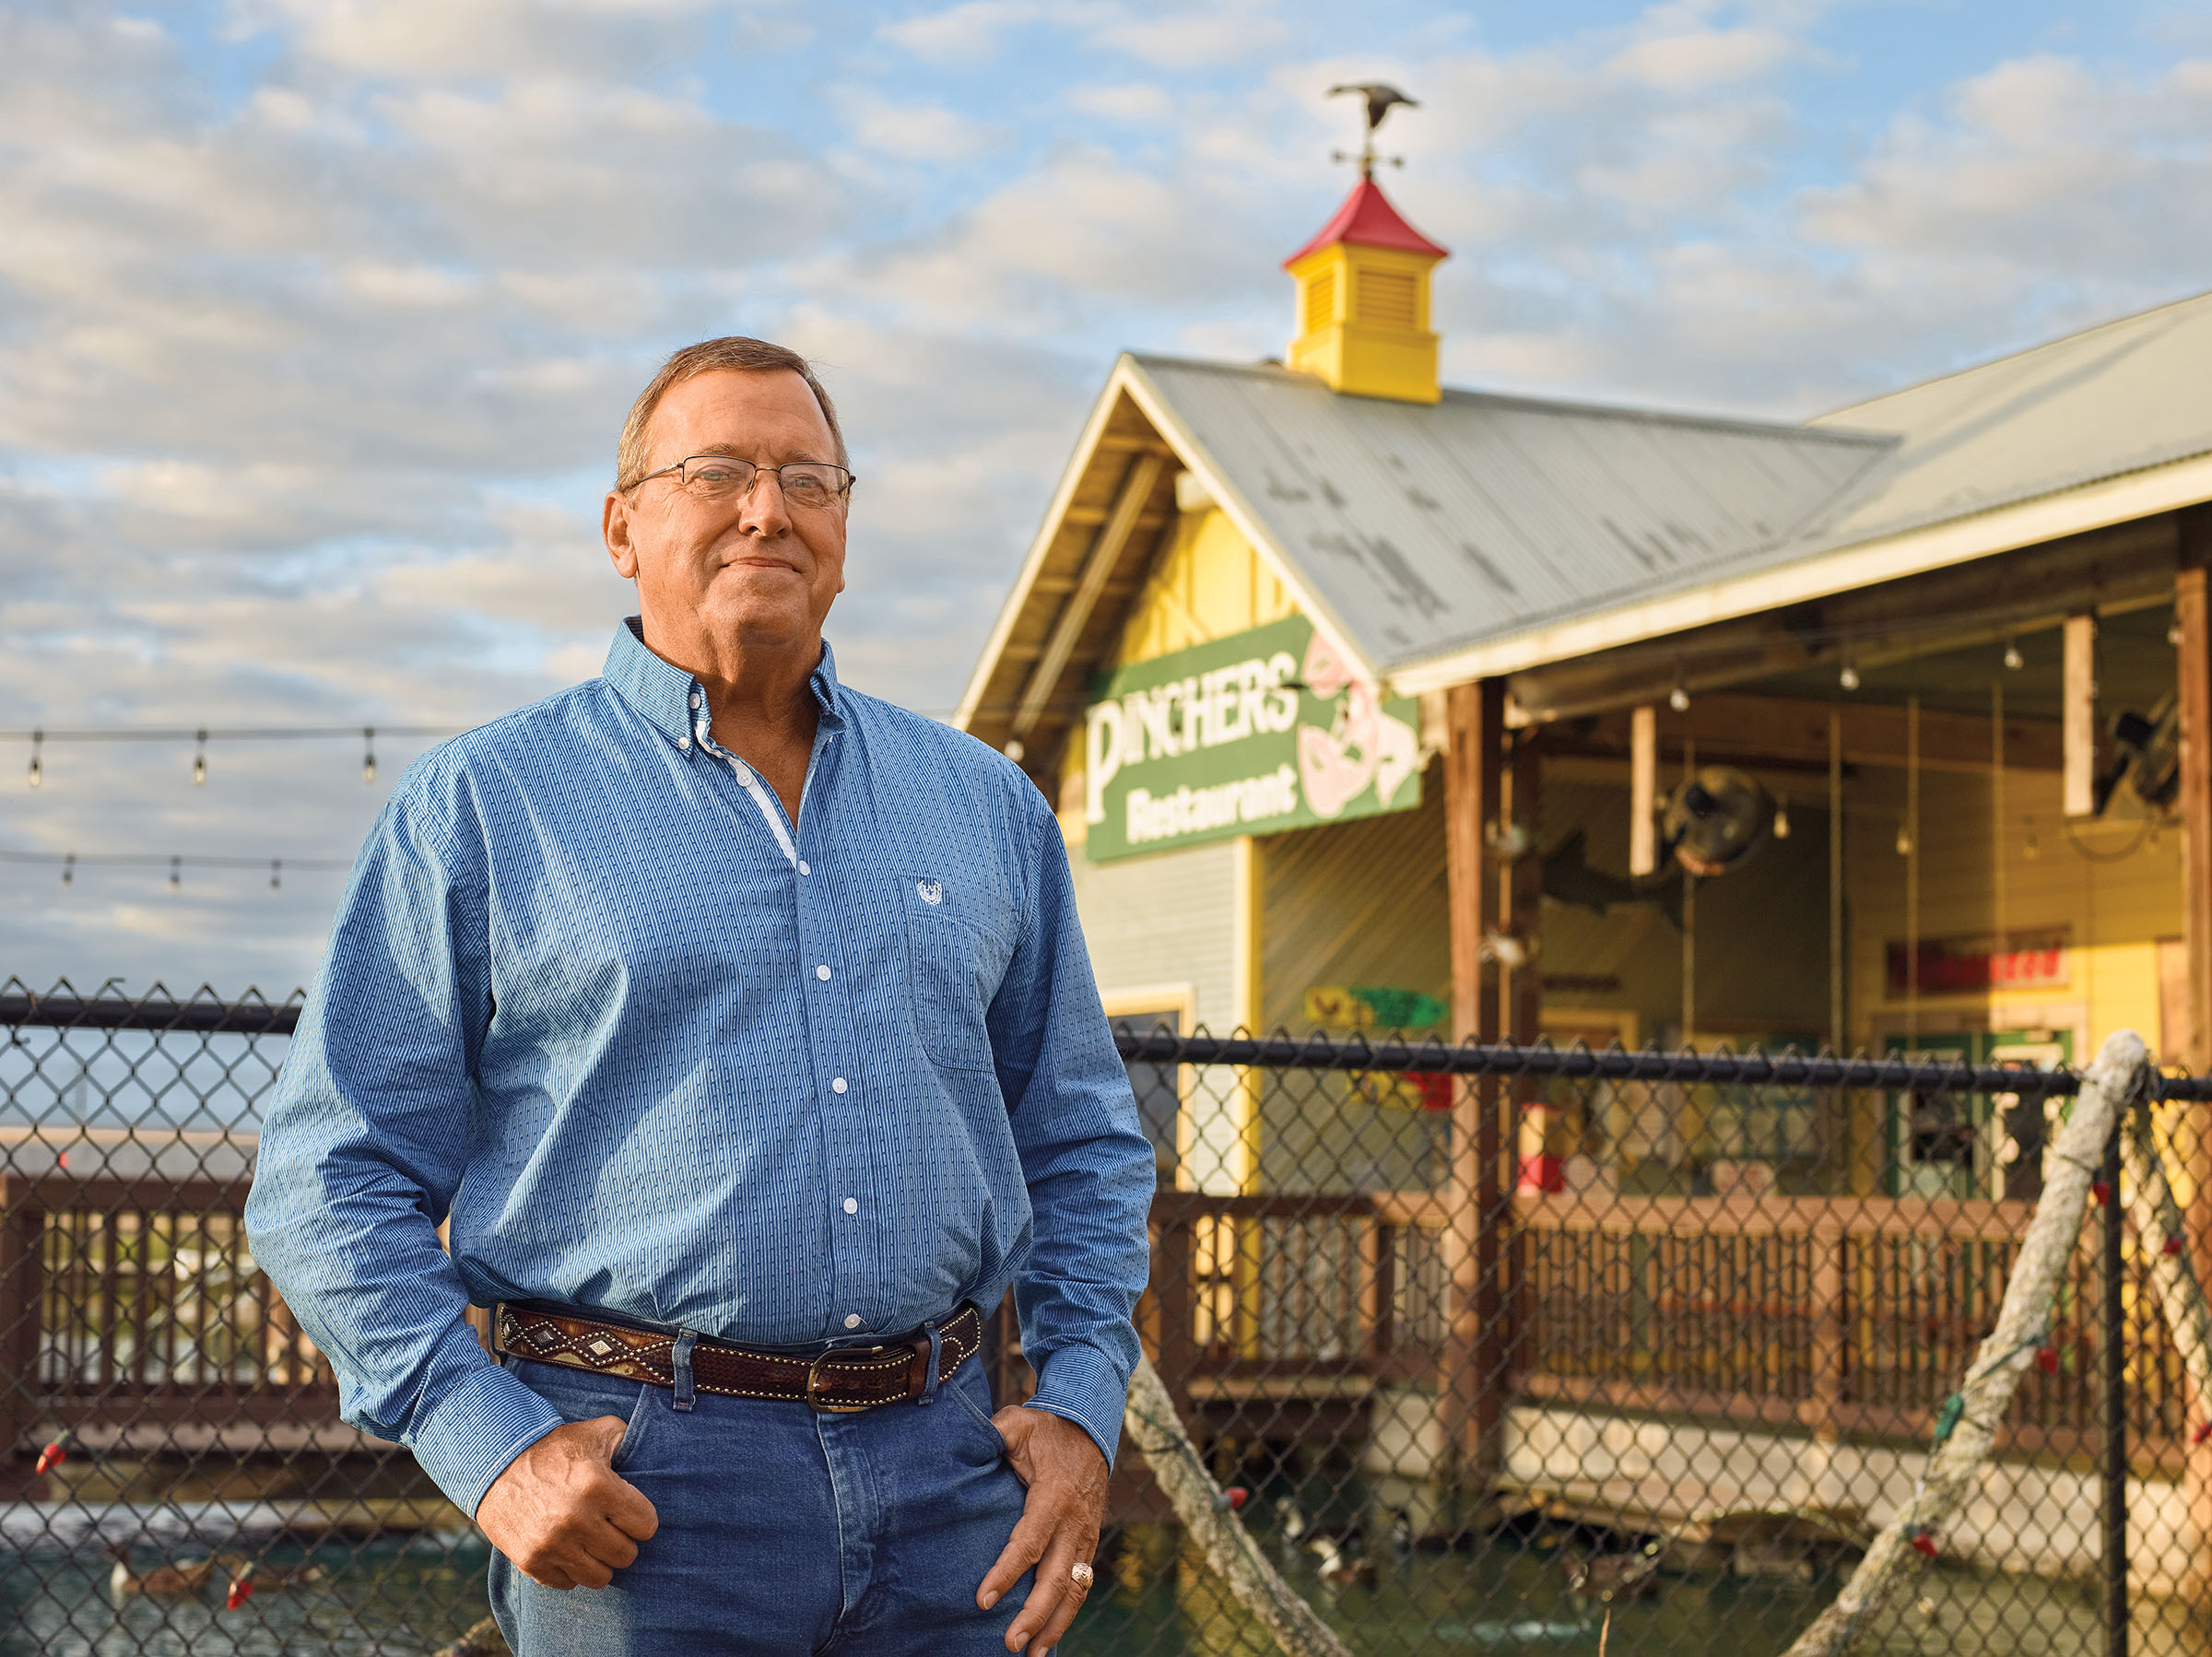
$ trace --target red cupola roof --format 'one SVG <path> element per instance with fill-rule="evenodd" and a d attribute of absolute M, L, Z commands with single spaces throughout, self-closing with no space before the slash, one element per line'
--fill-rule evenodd
<path fill-rule="evenodd" d="M 1325 247 L 1342 242 L 1405 251 L 1441 258 L 1449 252 L 1411 227 L 1371 178 L 1361 178 L 1331 219 L 1312 241 L 1283 263 L 1288 266 Z"/>

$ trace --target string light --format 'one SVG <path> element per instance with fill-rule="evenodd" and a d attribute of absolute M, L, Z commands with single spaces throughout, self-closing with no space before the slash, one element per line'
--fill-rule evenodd
<path fill-rule="evenodd" d="M 1668 698 L 1669 707 L 1677 713 L 1686 712 L 1690 705 L 1690 698 L 1686 687 L 1681 671 L 1678 667 L 1675 683 Z"/>
<path fill-rule="evenodd" d="M 197 733 L 197 742 L 193 770 L 193 781 L 195 786 L 205 786 L 206 775 L 206 747 L 207 737 L 206 730 L 203 729 Z"/>
<path fill-rule="evenodd" d="M 34 731 L 32 734 L 32 749 L 29 770 L 29 787 L 37 789 L 42 786 L 42 762 L 41 754 L 43 739 L 43 731 Z"/>
<path fill-rule="evenodd" d="M 1791 836 L 1792 828 L 1788 809 L 1786 794 L 1778 804 L 1772 825 L 1772 836 L 1778 840 L 1787 840 Z"/>
<path fill-rule="evenodd" d="M 2008 637 L 2003 658 L 2003 664 L 2008 670 L 2016 672 L 2020 671 L 2025 665 L 2024 656 L 2018 647 L 2017 640 Z"/>
<path fill-rule="evenodd" d="M 60 853 L 0 849 L 0 864 L 59 865 L 63 886 L 72 885 L 78 865 L 168 869 L 172 886 L 181 884 L 182 869 L 188 864 L 206 868 L 269 871 L 273 889 L 277 889 L 282 869 L 288 865 L 295 871 L 346 872 L 353 866 L 351 859 L 281 858 L 146 852 L 79 853 L 73 851 Z"/>
<path fill-rule="evenodd" d="M 1912 852 L 1912 840 L 1909 828 L 1900 823 L 1896 839 L 1895 845 L 1896 853 L 1900 856 L 1910 856 Z"/>
<path fill-rule="evenodd" d="M 1847 692 L 1858 690 L 1861 684 L 1861 677 L 1855 664 L 1847 659 L 1842 665 L 1839 676 L 1839 683 L 1841 688 Z"/>
<path fill-rule="evenodd" d="M 364 752 L 362 767 L 362 780 L 365 785 L 374 784 L 376 776 L 376 762 L 373 749 L 374 727 L 363 727 Z"/>

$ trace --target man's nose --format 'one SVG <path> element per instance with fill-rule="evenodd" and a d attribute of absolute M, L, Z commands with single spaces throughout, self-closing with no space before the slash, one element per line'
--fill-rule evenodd
<path fill-rule="evenodd" d="M 771 537 L 789 534 L 792 526 L 779 476 L 771 469 L 764 467 L 757 472 L 752 486 L 741 501 L 738 526 L 744 532 Z"/>

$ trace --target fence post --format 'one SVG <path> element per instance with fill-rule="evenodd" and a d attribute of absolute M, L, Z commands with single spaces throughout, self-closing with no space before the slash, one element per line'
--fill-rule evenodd
<path fill-rule="evenodd" d="M 1845 1370 L 1850 1322 L 1846 1299 L 1848 1285 L 1846 1228 L 1831 1217 L 1817 1223 L 1809 1235 L 1814 1255 L 1811 1281 L 1813 1302 L 1810 1384 L 1805 1424 L 1818 1440 L 1833 1444 L 1839 1440 L 1845 1393 Z"/>
<path fill-rule="evenodd" d="M 1159 1223 L 1158 1247 L 1151 1286 L 1158 1298 L 1159 1316 L 1158 1369 L 1171 1394 L 1179 1398 L 1186 1393 L 1195 1364 L 1193 1294 L 1193 1222 L 1189 1205 L 1170 1198 Z"/>
<path fill-rule="evenodd" d="M 13 1487 L 13 1460 L 26 1433 L 36 1424 L 39 1400 L 39 1363 L 43 1283 L 40 1242 L 42 1220 L 31 1182 L 19 1178 L 0 1177 L 0 1487 Z"/>
<path fill-rule="evenodd" d="M 2102 1175 L 2106 1194 L 2100 1216 L 2102 1269 L 2100 1298 L 2103 1395 L 2102 1559 L 2106 1657 L 2127 1657 L 2129 1636 L 2126 1483 L 2128 1475 L 2124 1385 L 2126 1357 L 2124 1294 L 2124 1266 L 2121 1181 L 2121 1138 L 2125 1118 L 2117 1118 L 2105 1148 Z"/>

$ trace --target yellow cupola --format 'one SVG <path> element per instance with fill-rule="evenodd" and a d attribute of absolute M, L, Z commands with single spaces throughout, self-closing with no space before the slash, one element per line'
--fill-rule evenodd
<path fill-rule="evenodd" d="M 1439 336 L 1430 327 L 1430 279 L 1433 268 L 1449 253 L 1408 225 L 1371 178 L 1364 175 L 1326 226 L 1284 265 L 1297 284 L 1298 331 L 1287 356 L 1288 367 L 1314 373 L 1337 393 L 1425 404 L 1440 402 Z"/>

